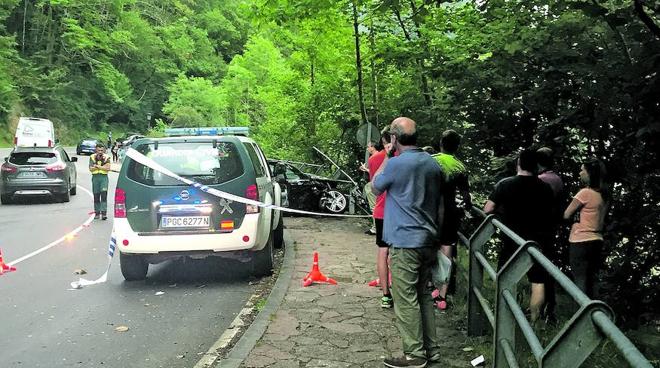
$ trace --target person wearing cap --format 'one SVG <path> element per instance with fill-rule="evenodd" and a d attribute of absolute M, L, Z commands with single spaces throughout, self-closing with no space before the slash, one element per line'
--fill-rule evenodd
<path fill-rule="evenodd" d="M 94 206 L 95 218 L 105 220 L 107 219 L 107 195 L 109 182 L 108 179 L 108 173 L 111 169 L 111 160 L 109 156 L 105 154 L 105 146 L 101 143 L 96 144 L 96 153 L 90 156 L 89 165 L 89 169 L 92 175 L 92 189 L 94 200 Z"/>

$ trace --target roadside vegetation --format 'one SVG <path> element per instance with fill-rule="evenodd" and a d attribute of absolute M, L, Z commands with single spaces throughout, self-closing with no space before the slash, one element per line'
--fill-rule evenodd
<path fill-rule="evenodd" d="M 488 1 L 376 0 L 277 0 L 195 0 L 0 0 L 0 145 L 9 143 L 19 115 L 46 117 L 55 121 L 62 144 L 72 144 L 87 135 L 102 138 L 112 129 L 114 138 L 130 130 L 159 136 L 166 126 L 248 126 L 270 157 L 314 160 L 309 146 L 316 145 L 353 171 L 364 154 L 355 137 L 357 129 L 368 121 L 381 128 L 397 115 L 409 115 L 420 124 L 422 144 L 436 146 L 443 129 L 454 128 L 464 135 L 464 148 L 460 155 L 469 166 L 476 195 L 483 199 L 496 181 L 511 172 L 510 158 L 523 146 L 549 146 L 558 154 L 557 170 L 565 179 L 571 192 L 576 193 L 580 161 L 593 154 L 608 162 L 615 196 L 607 222 L 605 298 L 616 311 L 620 322 L 628 327 L 657 324 L 660 299 L 660 213 L 659 204 L 660 82 L 660 2 L 656 0 L 492 0 Z"/>

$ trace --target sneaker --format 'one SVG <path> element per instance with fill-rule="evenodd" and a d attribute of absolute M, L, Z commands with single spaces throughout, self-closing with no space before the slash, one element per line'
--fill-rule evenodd
<path fill-rule="evenodd" d="M 100 213 L 96 212 L 98 213 L 95 213 L 95 215 L 94 219 L 101 219 L 101 217 Z"/>
<path fill-rule="evenodd" d="M 107 216 L 106 212 L 101 212 L 100 219 L 103 220 L 107 220 Z"/>
<path fill-rule="evenodd" d="M 381 307 L 384 308 L 392 308 L 393 306 L 393 299 L 392 297 L 384 296 L 381 299 Z"/>
<path fill-rule="evenodd" d="M 428 357 L 427 360 L 429 362 L 435 363 L 440 361 L 441 357 L 440 353 L 436 353 L 431 356 Z"/>
<path fill-rule="evenodd" d="M 378 278 L 373 280 L 368 283 L 368 286 L 372 287 L 376 287 L 380 286 L 380 279 Z"/>
<path fill-rule="evenodd" d="M 421 358 L 417 358 L 405 356 L 401 357 L 393 358 L 388 358 L 384 360 L 384 364 L 386 367 L 397 368 L 401 367 L 402 368 L 422 368 L 426 367 L 427 363 L 425 359 Z"/>
<path fill-rule="evenodd" d="M 365 234 L 370 235 L 376 235 L 376 231 L 372 229 L 369 229 L 365 231 Z"/>

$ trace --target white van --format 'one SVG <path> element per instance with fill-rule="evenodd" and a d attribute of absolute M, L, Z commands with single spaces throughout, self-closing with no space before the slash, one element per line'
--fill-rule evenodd
<path fill-rule="evenodd" d="M 55 147 L 55 135 L 53 123 L 47 119 L 28 117 L 20 117 L 16 131 L 14 141 L 14 145 L 18 147 Z"/>

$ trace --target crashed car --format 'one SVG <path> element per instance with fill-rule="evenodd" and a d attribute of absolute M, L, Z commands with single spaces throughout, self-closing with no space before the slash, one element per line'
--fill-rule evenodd
<path fill-rule="evenodd" d="M 351 213 L 370 214 L 369 208 L 358 184 L 345 172 L 329 158 L 319 150 L 315 148 L 334 168 L 334 174 L 329 177 L 318 175 L 322 172 L 327 171 L 328 165 L 322 165 L 281 160 L 268 160 L 269 165 L 275 179 L 285 192 L 289 208 L 313 212 L 327 212 L 337 214 L 347 212 Z M 305 172 L 303 170 L 316 172 L 315 173 Z"/>

